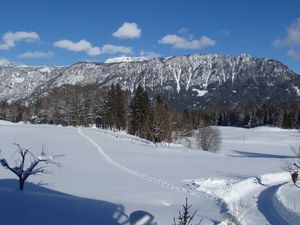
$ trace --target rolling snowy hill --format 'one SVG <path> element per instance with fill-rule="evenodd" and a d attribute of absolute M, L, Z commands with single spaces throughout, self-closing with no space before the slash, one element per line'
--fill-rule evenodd
<path fill-rule="evenodd" d="M 299 207 L 294 208 L 291 198 L 300 198 L 299 188 L 291 185 L 289 175 L 284 169 L 286 162 L 293 157 L 288 145 L 296 145 L 300 137 L 299 131 L 264 127 L 249 129 L 221 127 L 223 139 L 220 153 L 215 154 L 195 149 L 195 142 L 192 150 L 179 145 L 161 145 L 157 148 L 149 142 L 123 133 L 91 128 L 62 127 L 46 125 L 14 124 L 0 121 L 0 138 L 1 157 L 13 162 L 15 147 L 12 143 L 18 143 L 37 152 L 44 148 L 48 154 L 65 154 L 60 160 L 64 167 L 49 167 L 54 174 L 32 177 L 26 185 L 24 193 L 18 192 L 15 177 L 8 171 L 0 167 L 1 223 L 8 225 L 31 224 L 67 225 L 82 224 L 90 225 L 101 224 L 110 225 L 129 224 L 129 217 L 132 212 L 141 210 L 152 214 L 159 225 L 171 224 L 174 216 L 176 217 L 186 197 L 198 211 L 197 219 L 204 219 L 203 224 L 218 224 L 227 219 L 226 211 L 232 212 L 241 198 L 247 205 L 241 224 L 293 224 L 300 219 Z"/>

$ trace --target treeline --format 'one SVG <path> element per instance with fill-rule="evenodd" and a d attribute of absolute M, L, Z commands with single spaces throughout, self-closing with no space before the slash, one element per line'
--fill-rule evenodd
<path fill-rule="evenodd" d="M 265 104 L 261 106 L 256 105 L 255 103 L 251 103 L 246 106 L 233 109 L 230 109 L 222 107 L 213 107 L 203 110 L 195 112 L 190 113 L 188 117 L 192 120 L 193 125 L 196 127 L 200 127 L 204 125 L 231 126 L 236 126 L 250 128 L 266 125 L 274 126 L 286 129 L 300 129 L 300 105 L 298 104 L 289 105 L 285 104 Z"/>
<path fill-rule="evenodd" d="M 254 103 L 248 104 L 248 106 L 232 109 L 224 107 L 210 107 L 199 111 L 189 112 L 186 109 L 183 113 L 177 111 L 163 100 L 159 95 L 152 98 L 149 97 L 147 91 L 140 86 L 136 89 L 134 93 L 121 89 L 120 85 L 116 84 L 109 87 L 101 87 L 98 85 L 88 85 L 86 86 L 72 85 L 63 86 L 52 90 L 46 95 L 42 96 L 33 104 L 26 107 L 19 104 L 10 104 L 4 103 L 0 104 L 0 119 L 14 122 L 25 121 L 29 121 L 36 124 L 60 124 L 66 126 L 88 126 L 95 123 L 98 127 L 114 130 L 125 130 L 129 133 L 156 142 L 166 141 L 169 142 L 192 135 L 192 130 L 209 125 L 236 126 L 248 127 L 249 128 L 264 125 L 271 125 L 288 129 L 293 128 L 300 129 L 300 105 L 270 104 L 259 106 Z"/>
<path fill-rule="evenodd" d="M 80 86 L 74 85 L 76 86 L 65 86 L 51 90 L 47 95 L 42 96 L 34 103 L 28 106 L 27 107 L 19 104 L 12 104 L 2 103 L 0 106 L 0 119 L 12 121 L 12 122 L 27 121 L 37 124 L 60 124 L 65 126 L 72 125 L 72 126 L 94 124 L 101 116 L 103 109 L 105 92 L 106 93 L 108 88 L 100 88 L 96 85 Z"/>
<path fill-rule="evenodd" d="M 139 86 L 134 93 L 124 90 L 117 84 L 110 87 L 101 87 L 94 85 L 81 86 L 77 85 L 73 86 L 69 85 L 60 87 L 52 90 L 46 95 L 41 97 L 33 104 L 27 107 L 16 104 L 10 104 L 4 103 L 0 105 L 0 119 L 15 122 L 24 121 L 28 121 L 35 124 L 60 124 L 64 126 L 76 126 L 80 125 L 87 126 L 95 123 L 99 127 L 114 130 L 125 130 L 129 133 L 156 142 L 160 142 L 164 141 L 169 142 L 190 135 L 193 127 L 191 121 L 183 114 L 178 112 L 165 102 L 158 96 L 154 99 L 150 99 L 146 90 Z"/>

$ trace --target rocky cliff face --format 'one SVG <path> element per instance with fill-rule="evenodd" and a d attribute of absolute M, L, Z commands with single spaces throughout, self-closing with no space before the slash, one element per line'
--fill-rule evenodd
<path fill-rule="evenodd" d="M 122 62 L 102 63 L 78 63 L 68 67 L 20 67 L 11 65 L 5 66 L 0 66 L 0 101 L 16 102 L 14 101 L 32 102 L 40 95 L 56 87 L 68 84 L 79 84 L 83 85 L 90 84 L 109 85 L 113 83 L 120 83 L 123 88 L 133 91 L 140 84 L 148 89 L 152 96 L 159 93 L 172 104 L 181 109 L 186 108 L 195 109 L 211 105 L 234 107 L 241 106 L 253 102 L 260 104 L 267 102 L 281 102 L 292 103 L 300 100 L 300 77 L 284 65 L 277 61 L 269 59 L 259 59 L 246 55 L 236 57 L 217 55 L 200 55 L 196 55 L 162 58 L 156 58 L 149 60 L 142 60 Z"/>

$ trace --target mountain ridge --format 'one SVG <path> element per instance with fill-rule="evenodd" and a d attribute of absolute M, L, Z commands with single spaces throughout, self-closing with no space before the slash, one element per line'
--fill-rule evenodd
<path fill-rule="evenodd" d="M 109 63 L 99 62 L 79 62 L 69 66 L 59 67 L 48 66 L 40 67 L 29 67 L 10 65 L 0 66 L 0 81 L 2 85 L 0 89 L 0 101 L 29 103 L 33 102 L 41 95 L 55 88 L 67 85 L 82 85 L 95 84 L 103 86 L 119 83 L 123 89 L 127 89 L 133 92 L 139 84 L 146 88 L 152 96 L 159 94 L 172 104 L 181 109 L 185 108 L 196 109 L 211 105 L 227 105 L 231 107 L 236 107 L 253 101 L 260 105 L 270 100 L 281 102 L 298 102 L 300 98 L 300 76 L 291 70 L 287 66 L 276 60 L 265 58 L 256 58 L 246 54 L 234 56 L 211 54 L 194 54 L 191 55 L 154 58 L 142 61 L 116 62 Z"/>

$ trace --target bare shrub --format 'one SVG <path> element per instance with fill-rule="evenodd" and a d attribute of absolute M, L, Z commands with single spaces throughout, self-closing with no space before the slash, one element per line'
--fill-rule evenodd
<path fill-rule="evenodd" d="M 244 202 L 240 199 L 237 203 L 233 203 L 231 212 L 228 217 L 228 225 L 233 225 L 238 224 L 244 219 L 245 215 L 245 214 L 247 207 L 246 203 Z"/>
<path fill-rule="evenodd" d="M 221 133 L 219 129 L 220 128 L 214 127 L 202 127 L 204 128 L 200 128 L 198 134 L 196 135 L 196 139 L 198 143 L 198 147 L 205 151 L 217 152 L 219 150 L 221 142 Z"/>

